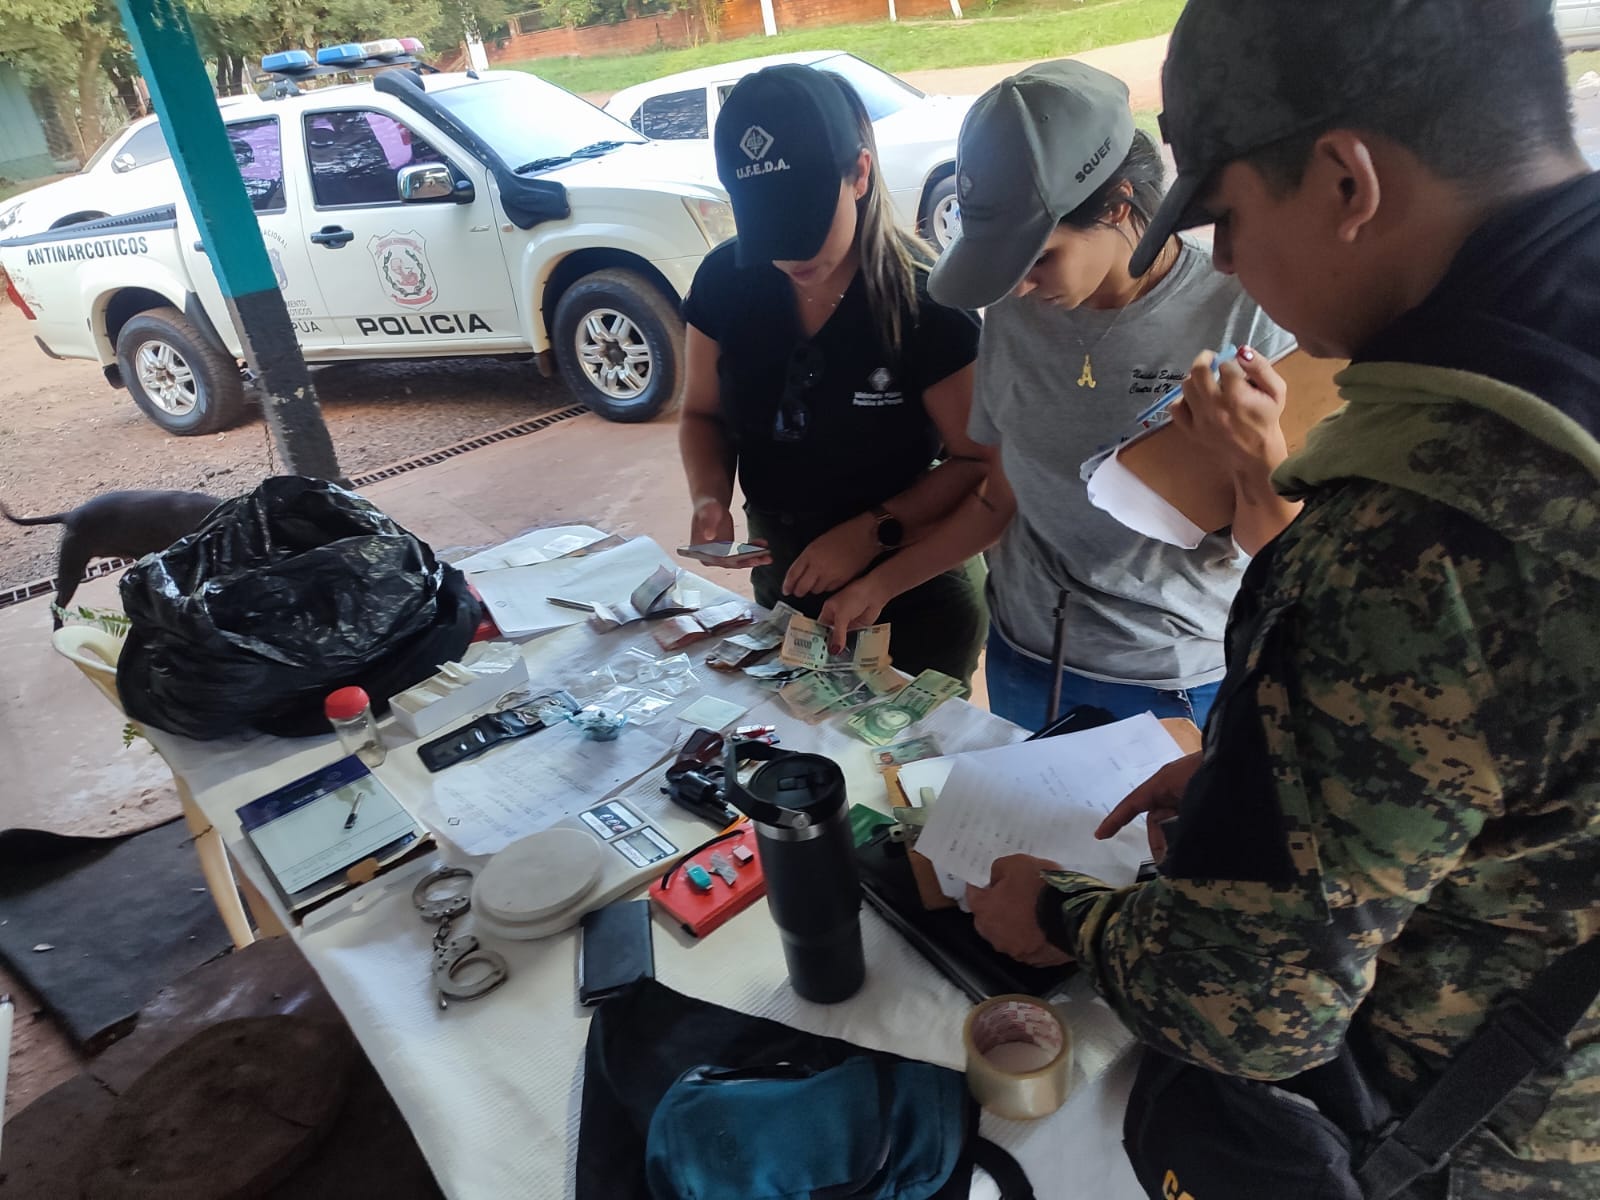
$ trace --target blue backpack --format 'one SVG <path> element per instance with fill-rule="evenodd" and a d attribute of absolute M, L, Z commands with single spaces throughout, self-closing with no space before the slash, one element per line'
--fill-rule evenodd
<path fill-rule="evenodd" d="M 1006 1152 L 978 1136 L 978 1110 L 961 1073 L 807 1033 L 680 995 L 654 981 L 644 981 L 601 1005 L 592 1023 L 586 1060 L 576 1200 L 939 1200 L 966 1200 L 975 1164 L 995 1179 L 1005 1200 L 1034 1200 L 1024 1172 Z"/>
<path fill-rule="evenodd" d="M 789 1066 L 726 1069 L 697 1066 L 670 1088 L 655 1111 L 648 1131 L 646 1168 L 652 1194 L 660 1200 L 929 1200 L 938 1195 L 963 1165 L 969 1146 L 978 1157 L 987 1158 L 989 1144 L 970 1137 L 969 1098 L 962 1074 L 925 1063 L 859 1055 L 825 1071 Z M 1013 1187 L 1007 1197 L 1022 1197 Z"/>

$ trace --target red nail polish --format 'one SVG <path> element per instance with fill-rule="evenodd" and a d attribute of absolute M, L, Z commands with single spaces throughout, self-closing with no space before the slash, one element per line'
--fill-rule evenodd
<path fill-rule="evenodd" d="M 1242 347 L 1238 352 L 1238 357 L 1242 360 L 1248 362 L 1253 361 L 1256 356 L 1255 351 L 1248 347 Z"/>

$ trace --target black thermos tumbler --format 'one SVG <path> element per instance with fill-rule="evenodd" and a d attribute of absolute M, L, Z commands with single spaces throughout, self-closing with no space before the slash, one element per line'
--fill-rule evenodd
<path fill-rule="evenodd" d="M 798 996 L 817 1003 L 837 1003 L 855 994 L 863 984 L 865 969 L 860 923 L 861 890 L 855 862 L 844 777 L 839 765 L 824 756 L 783 751 L 760 742 L 737 743 L 728 739 L 725 800 L 754 821 L 770 911 L 781 935 L 790 979 Z M 766 759 L 745 785 L 738 782 L 737 759 Z"/>

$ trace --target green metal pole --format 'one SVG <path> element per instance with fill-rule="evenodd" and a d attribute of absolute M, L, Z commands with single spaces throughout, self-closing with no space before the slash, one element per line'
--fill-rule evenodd
<path fill-rule="evenodd" d="M 232 319 L 242 339 L 245 358 L 259 379 L 263 411 L 286 472 L 331 480 L 340 478 L 335 452 L 246 191 L 182 0 L 117 0 L 125 30 L 147 84 L 191 210 Z"/>

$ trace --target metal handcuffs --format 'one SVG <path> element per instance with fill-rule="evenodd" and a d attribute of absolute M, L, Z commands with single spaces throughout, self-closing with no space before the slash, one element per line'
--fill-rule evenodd
<path fill-rule="evenodd" d="M 449 1000 L 473 1000 L 488 994 L 508 978 L 508 965 L 500 954 L 482 948 L 477 938 L 471 934 L 452 935 L 451 925 L 470 910 L 473 873 L 465 867 L 447 866 L 433 871 L 419 881 L 413 889 L 412 899 L 423 920 L 438 926 L 433 940 L 432 975 L 441 1008 L 447 1008 Z M 450 880 L 462 881 L 448 896 L 430 900 L 428 893 L 435 885 Z M 470 981 L 457 980 L 457 973 L 474 964 L 487 968 L 487 972 Z"/>

